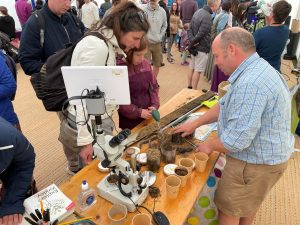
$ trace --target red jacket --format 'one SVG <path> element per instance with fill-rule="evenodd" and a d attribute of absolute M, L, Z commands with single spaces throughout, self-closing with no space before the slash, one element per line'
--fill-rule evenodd
<path fill-rule="evenodd" d="M 159 86 L 155 77 L 152 72 L 151 66 L 148 61 L 149 60 L 144 59 L 141 64 L 135 66 L 133 65 L 128 66 L 131 103 L 130 105 L 120 105 L 118 110 L 119 118 L 119 127 L 123 129 L 127 128 L 131 129 L 133 128 L 144 120 L 141 116 L 142 109 L 146 109 L 152 106 L 158 109 L 160 105 L 159 102 L 159 98 L 158 94 Z M 119 62 L 118 65 L 123 64 Z"/>

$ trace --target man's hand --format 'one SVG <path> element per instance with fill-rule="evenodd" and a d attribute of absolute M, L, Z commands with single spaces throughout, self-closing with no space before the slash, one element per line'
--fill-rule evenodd
<path fill-rule="evenodd" d="M 93 151 L 93 147 L 92 143 L 90 144 L 89 144 L 85 146 L 84 145 L 80 153 L 80 157 L 82 158 L 83 162 L 85 165 L 89 164 L 92 160 Z"/>
<path fill-rule="evenodd" d="M 11 214 L 13 215 L 8 215 L 1 218 L 0 219 L 0 225 L 17 225 L 21 223 L 22 221 L 22 214 Z"/>
<path fill-rule="evenodd" d="M 141 118 L 146 119 L 148 119 L 152 117 L 151 112 L 150 110 L 146 109 L 142 109 L 141 116 Z"/>
<path fill-rule="evenodd" d="M 191 122 L 185 122 L 185 123 L 178 126 L 173 129 L 173 132 L 176 133 L 182 133 L 182 135 L 180 136 L 184 137 L 189 135 L 193 133 L 197 127 L 198 126 L 196 126 L 194 121 L 189 121 Z"/>
<path fill-rule="evenodd" d="M 198 55 L 198 51 L 197 50 L 194 46 L 190 45 L 188 46 L 188 50 L 190 53 L 191 54 L 194 56 L 197 56 Z"/>
<path fill-rule="evenodd" d="M 207 154 L 208 155 L 210 155 L 213 151 L 208 144 L 208 142 L 202 142 L 204 143 L 200 143 L 195 151 L 196 152 L 203 152 Z"/>

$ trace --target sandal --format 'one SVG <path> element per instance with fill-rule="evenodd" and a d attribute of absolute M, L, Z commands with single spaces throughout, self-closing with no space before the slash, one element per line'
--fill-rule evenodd
<path fill-rule="evenodd" d="M 171 58 L 167 58 L 168 62 L 172 64 L 174 64 L 174 60 Z"/>

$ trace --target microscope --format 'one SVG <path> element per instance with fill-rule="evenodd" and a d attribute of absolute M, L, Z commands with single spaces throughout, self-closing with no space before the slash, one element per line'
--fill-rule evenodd
<path fill-rule="evenodd" d="M 95 139 L 94 149 L 94 153 L 101 161 L 101 165 L 105 168 L 109 168 L 111 173 L 99 182 L 97 186 L 98 194 L 103 198 L 113 203 L 119 203 L 125 205 L 130 212 L 134 212 L 136 209 L 136 205 L 141 205 L 146 198 L 149 192 L 149 188 L 146 183 L 147 183 L 140 175 L 139 170 L 136 165 L 136 155 L 133 153 L 131 160 L 131 164 L 122 158 L 127 142 L 126 139 L 131 133 L 129 129 L 123 130 L 115 136 L 105 135 L 101 125 L 101 115 L 106 113 L 104 96 L 104 92 L 101 92 L 97 86 L 96 90 L 89 91 L 89 93 L 85 96 L 87 111 L 89 115 L 95 116 L 95 120 L 93 124 L 93 131 Z"/>

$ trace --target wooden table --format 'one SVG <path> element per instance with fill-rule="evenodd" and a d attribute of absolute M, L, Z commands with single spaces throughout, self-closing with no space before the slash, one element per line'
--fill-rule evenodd
<path fill-rule="evenodd" d="M 187 217 L 202 189 L 218 157 L 219 153 L 215 152 L 210 155 L 210 157 L 205 172 L 199 173 L 194 170 L 185 187 L 180 189 L 179 196 L 174 200 L 169 200 L 166 195 L 165 179 L 166 177 L 163 172 L 164 163 L 162 163 L 159 172 L 155 174 L 158 176 L 154 185 L 160 189 L 162 196 L 156 199 L 155 207 L 155 211 L 163 211 L 167 216 L 171 225 L 183 224 Z M 104 178 L 107 174 L 99 171 L 97 166 L 99 161 L 95 159 L 91 164 L 85 167 L 68 181 L 60 186 L 60 189 L 71 199 L 77 203 L 77 197 L 80 191 L 82 180 L 87 180 L 90 186 L 95 188 L 99 181 Z M 179 107 L 204 93 L 196 90 L 184 89 L 177 94 L 159 109 L 161 116 L 162 117 L 172 112 Z M 82 212 L 76 207 L 76 212 L 85 217 L 90 216 L 100 216 L 100 218 L 93 221 L 97 224 L 106 225 L 110 224 L 107 214 L 113 203 L 111 203 L 98 196 L 97 197 L 97 203 L 89 209 Z M 150 209 L 152 211 L 154 200 L 148 195 L 143 205 Z M 132 218 L 137 212 L 133 213 L 128 213 L 126 224 L 131 224 Z M 133 130 L 133 132 L 142 127 L 142 123 Z M 187 157 L 193 158 L 193 153 L 189 153 Z M 176 162 L 183 156 L 177 155 Z M 199 111 L 204 111 L 208 108 L 202 107 Z M 150 120 L 145 122 L 147 123 L 154 122 Z M 145 209 L 141 209 L 141 211 L 146 213 Z"/>

